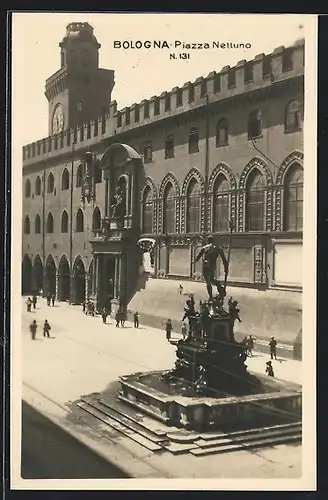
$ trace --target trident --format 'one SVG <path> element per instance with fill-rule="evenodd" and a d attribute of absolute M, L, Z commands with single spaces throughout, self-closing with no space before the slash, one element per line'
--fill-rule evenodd
<path fill-rule="evenodd" d="M 232 233 L 233 229 L 233 222 L 231 218 L 229 221 L 229 230 L 230 228 L 229 239 L 228 251 L 227 262 L 227 272 L 225 275 L 224 288 L 224 292 L 226 292 L 227 280 L 229 269 L 230 258 L 231 250 Z"/>

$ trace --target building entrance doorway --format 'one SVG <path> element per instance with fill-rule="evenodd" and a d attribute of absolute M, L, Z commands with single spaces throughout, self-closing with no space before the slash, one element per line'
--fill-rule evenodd
<path fill-rule="evenodd" d="M 67 259 L 64 255 L 60 260 L 59 267 L 59 271 L 58 294 L 58 300 L 63 301 L 68 301 L 70 298 L 70 271 L 69 264 Z"/>
<path fill-rule="evenodd" d="M 30 257 L 27 255 L 25 255 L 22 264 L 22 290 L 21 290 L 23 295 L 31 294 L 32 290 L 32 263 Z"/>
<path fill-rule="evenodd" d="M 80 257 L 75 261 L 74 268 L 73 278 L 74 282 L 73 284 L 74 288 L 74 303 L 77 304 L 82 304 L 85 300 L 85 268 L 83 262 Z"/>
<path fill-rule="evenodd" d="M 115 269 L 115 260 L 112 256 L 103 255 L 101 261 L 102 265 L 100 271 L 100 289 L 98 295 L 98 303 L 101 308 L 105 307 L 110 308 L 111 301 L 114 297 L 114 291 Z"/>

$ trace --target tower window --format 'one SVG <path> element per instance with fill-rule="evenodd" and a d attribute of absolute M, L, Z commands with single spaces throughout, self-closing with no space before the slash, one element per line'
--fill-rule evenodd
<path fill-rule="evenodd" d="M 194 90 L 194 85 L 192 84 L 190 84 L 188 90 L 188 98 L 189 102 L 190 102 L 194 101 L 195 97 Z"/>
<path fill-rule="evenodd" d="M 166 94 L 165 99 L 165 111 L 169 111 L 171 108 L 171 98 L 170 94 Z"/>
<path fill-rule="evenodd" d="M 201 97 L 204 97 L 206 95 L 207 91 L 207 82 L 204 78 L 204 80 L 202 80 L 201 85 Z"/>
<path fill-rule="evenodd" d="M 183 100 L 182 97 L 182 91 L 183 90 L 179 89 L 177 91 L 177 99 L 176 103 L 177 107 L 183 106 L 182 105 Z"/>
<path fill-rule="evenodd" d="M 83 103 L 82 101 L 78 101 L 77 103 L 77 107 L 78 111 L 82 111 L 83 109 Z"/>
<path fill-rule="evenodd" d="M 154 114 L 157 115 L 159 114 L 160 110 L 160 101 L 158 97 L 156 97 L 154 103 Z"/>
<path fill-rule="evenodd" d="M 244 81 L 245 83 L 252 82 L 253 80 L 253 64 L 250 62 L 249 62 L 245 64 L 244 71 Z"/>
<path fill-rule="evenodd" d="M 149 118 L 149 102 L 145 102 L 144 107 L 144 118 Z"/>
<path fill-rule="evenodd" d="M 221 89 L 220 74 L 215 74 L 214 79 L 214 93 L 216 93 L 220 92 Z"/>
<path fill-rule="evenodd" d="M 140 118 L 140 108 L 138 104 L 135 108 L 135 114 L 134 116 L 135 122 L 138 122 Z"/>
<path fill-rule="evenodd" d="M 228 88 L 235 87 L 236 85 L 236 73 L 235 69 L 229 69 L 228 74 Z"/>
<path fill-rule="evenodd" d="M 144 162 L 147 163 L 151 162 L 152 160 L 152 147 L 151 143 L 149 143 L 144 145 Z"/>

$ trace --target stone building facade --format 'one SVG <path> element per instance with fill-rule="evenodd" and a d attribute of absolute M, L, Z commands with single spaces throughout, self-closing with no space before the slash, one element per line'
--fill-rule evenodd
<path fill-rule="evenodd" d="M 298 294 L 302 289 L 303 165 L 304 51 L 303 39 L 288 48 L 280 47 L 266 55 L 261 54 L 251 61 L 241 61 L 233 68 L 227 67 L 167 92 L 123 109 L 110 99 L 114 83 L 114 72 L 98 68 L 98 51 L 100 47 L 88 23 L 71 23 L 61 44 L 62 66 L 46 83 L 46 95 L 49 101 L 49 137 L 23 147 L 23 214 L 22 285 L 24 294 L 40 288 L 57 294 L 58 299 L 80 303 L 90 292 L 92 286 L 93 260 L 91 240 L 100 230 L 107 200 L 108 184 L 99 165 L 106 152 L 115 143 L 126 144 L 139 154 L 143 161 L 145 178 L 138 195 L 140 202 L 140 235 L 153 237 L 157 243 L 152 277 L 158 279 L 201 280 L 200 265 L 192 263 L 206 233 L 214 234 L 217 241 L 226 250 L 231 242 L 229 286 L 264 290 L 285 290 Z M 86 154 L 93 166 L 90 192 L 85 192 Z M 229 220 L 233 225 L 231 239 L 229 233 Z M 224 274 L 219 265 L 218 275 Z"/>

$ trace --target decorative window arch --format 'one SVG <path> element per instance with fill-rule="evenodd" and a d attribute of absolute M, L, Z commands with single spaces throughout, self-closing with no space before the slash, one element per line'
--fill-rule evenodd
<path fill-rule="evenodd" d="M 189 135 L 189 147 L 188 151 L 190 155 L 199 151 L 199 132 L 197 127 L 194 127 L 190 130 Z"/>
<path fill-rule="evenodd" d="M 163 195 L 163 232 L 168 234 L 176 232 L 176 201 L 175 190 L 173 185 L 171 181 L 167 181 Z"/>
<path fill-rule="evenodd" d="M 41 215 L 37 214 L 35 220 L 35 234 L 41 234 L 41 221 L 40 216 Z"/>
<path fill-rule="evenodd" d="M 79 208 L 76 215 L 76 232 L 80 233 L 83 232 L 84 232 L 84 216 L 83 212 L 81 208 Z"/>
<path fill-rule="evenodd" d="M 294 162 L 289 166 L 284 179 L 284 188 L 283 211 L 283 231 L 301 231 L 303 228 L 303 168 L 298 162 Z"/>
<path fill-rule="evenodd" d="M 54 231 L 54 220 L 53 216 L 51 212 L 49 212 L 47 218 L 47 222 L 46 226 L 47 232 L 48 234 L 52 234 Z"/>
<path fill-rule="evenodd" d="M 229 139 L 229 127 L 228 120 L 225 118 L 221 118 L 218 122 L 216 126 L 216 147 L 218 147 L 228 145 Z"/>
<path fill-rule="evenodd" d="M 67 168 L 64 168 L 62 175 L 61 184 L 61 189 L 64 190 L 68 190 L 69 188 L 69 173 Z"/>
<path fill-rule="evenodd" d="M 27 179 L 25 183 L 25 198 L 30 198 L 31 196 L 31 183 L 29 179 Z"/>
<path fill-rule="evenodd" d="M 164 233 L 169 232 L 165 229 L 172 223 L 168 221 L 173 219 L 175 227 L 173 229 L 173 233 L 179 232 L 178 224 L 179 222 L 180 200 L 179 201 L 180 190 L 179 185 L 175 176 L 172 172 L 169 172 L 164 178 L 161 183 L 158 196 L 160 201 L 159 205 L 158 222 L 158 229 Z M 167 187 L 168 184 L 173 187 L 173 191 L 169 190 Z M 155 190 L 155 186 L 152 181 L 151 183 L 153 187 Z M 155 195 L 156 197 L 156 191 L 154 190 Z M 173 215 L 170 215 L 171 211 Z"/>
<path fill-rule="evenodd" d="M 83 166 L 84 165 L 80 164 L 79 165 L 76 172 L 76 187 L 82 187 L 83 182 L 84 170 Z"/>
<path fill-rule="evenodd" d="M 265 229 L 266 188 L 265 178 L 258 168 L 254 167 L 249 174 L 246 183 L 246 231 L 264 231 Z"/>
<path fill-rule="evenodd" d="M 99 207 L 95 207 L 93 212 L 92 221 L 92 229 L 95 230 L 100 230 L 101 228 L 101 213 Z"/>
<path fill-rule="evenodd" d="M 201 195 L 201 189 L 199 184 L 196 178 L 192 177 L 189 182 L 187 187 L 186 214 L 186 233 L 197 233 L 200 231 L 200 227 Z"/>
<path fill-rule="evenodd" d="M 214 183 L 213 190 L 213 208 L 212 212 L 213 218 L 212 222 L 213 232 L 217 233 L 222 232 L 226 232 L 229 230 L 230 208 L 230 201 L 231 195 L 230 191 L 231 187 L 228 179 L 224 173 L 220 172 L 217 176 Z"/>
<path fill-rule="evenodd" d="M 253 110 L 250 114 L 248 118 L 248 139 L 252 139 L 257 138 L 262 136 L 262 114 L 260 110 Z"/>
<path fill-rule="evenodd" d="M 285 131 L 287 132 L 296 131 L 300 129 L 301 125 L 301 104 L 296 100 L 292 100 L 294 101 L 289 102 L 286 107 L 285 110 Z"/>
<path fill-rule="evenodd" d="M 52 172 L 50 172 L 48 176 L 47 185 L 47 193 L 53 193 L 54 191 L 54 185 L 55 181 L 54 176 Z"/>
<path fill-rule="evenodd" d="M 35 186 L 35 195 L 37 196 L 41 194 L 41 180 L 39 174 L 36 179 Z"/>
<path fill-rule="evenodd" d="M 64 210 L 61 217 L 61 233 L 68 233 L 68 214 L 66 210 Z"/>
<path fill-rule="evenodd" d="M 30 220 L 29 216 L 26 216 L 24 220 L 24 234 L 30 234 Z"/>
<path fill-rule="evenodd" d="M 143 193 L 142 208 L 142 234 L 152 234 L 153 232 L 154 205 L 154 194 L 151 185 L 147 184 L 145 188 Z"/>

